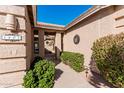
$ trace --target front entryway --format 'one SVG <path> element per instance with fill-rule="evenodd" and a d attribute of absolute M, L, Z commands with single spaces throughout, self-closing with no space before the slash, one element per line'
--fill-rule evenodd
<path fill-rule="evenodd" d="M 49 59 L 53 59 L 51 60 L 55 59 L 55 34 L 57 33 L 53 32 L 45 32 L 44 36 L 44 40 L 45 54 L 45 58 Z"/>

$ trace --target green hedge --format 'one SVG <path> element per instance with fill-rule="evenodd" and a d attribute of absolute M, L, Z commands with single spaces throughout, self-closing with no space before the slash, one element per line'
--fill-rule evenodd
<path fill-rule="evenodd" d="M 61 57 L 62 62 L 68 65 L 75 70 L 75 71 L 80 72 L 84 70 L 84 56 L 82 54 L 70 52 L 62 52 Z"/>
<path fill-rule="evenodd" d="M 92 49 L 93 53 L 92 54 L 92 60 L 96 62 L 97 66 L 100 71 L 101 75 L 103 75 L 103 76 L 106 80 L 112 84 L 117 87 L 124 87 L 124 33 L 122 33 L 115 35 L 111 35 L 101 38 L 95 42 L 94 43 Z"/>
<path fill-rule="evenodd" d="M 26 75 L 25 75 L 23 80 L 24 80 L 23 86 L 26 88 L 52 88 L 54 84 L 55 69 L 55 64 L 53 62 L 46 60 L 39 60 L 39 61 L 35 63 L 34 68 L 28 71 L 27 71 Z"/>

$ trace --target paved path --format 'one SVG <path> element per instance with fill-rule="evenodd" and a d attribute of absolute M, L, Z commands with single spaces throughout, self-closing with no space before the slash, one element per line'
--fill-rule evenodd
<path fill-rule="evenodd" d="M 56 79 L 55 81 L 54 88 L 97 88 L 104 87 L 108 87 L 105 83 L 104 85 L 104 81 L 102 81 L 93 77 L 92 75 L 89 75 L 87 79 L 86 76 L 85 71 L 84 71 L 80 73 L 75 72 L 75 71 L 68 66 L 62 63 L 62 62 L 58 64 L 57 63 L 56 70 L 56 76 L 55 80 Z"/>
<path fill-rule="evenodd" d="M 86 71 L 84 71 L 80 73 L 75 72 L 75 71 L 68 66 L 64 64 L 61 62 L 62 63 L 57 63 L 56 66 L 56 72 L 55 81 L 54 88 L 93 88 L 108 87 L 104 80 L 103 81 L 101 77 L 96 75 L 94 76 L 90 74 L 89 74 L 87 78 L 85 72 Z M 0 87 L 13 88 L 22 88 L 21 84 L 16 84 L 22 82 L 22 77 L 19 75 L 22 75 L 22 73 L 15 73 L 16 75 L 11 74 L 9 75 L 10 74 L 6 75 L 0 75 Z M 13 82 L 14 85 L 10 84 Z M 6 84 L 3 84 L 4 83 Z"/>

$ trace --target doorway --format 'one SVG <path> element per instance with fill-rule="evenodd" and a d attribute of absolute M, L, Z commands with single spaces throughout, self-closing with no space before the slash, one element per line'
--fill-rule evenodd
<path fill-rule="evenodd" d="M 54 32 L 45 32 L 44 35 L 44 40 L 45 54 L 45 58 L 52 60 L 56 59 L 55 58 L 55 37 L 56 33 Z"/>

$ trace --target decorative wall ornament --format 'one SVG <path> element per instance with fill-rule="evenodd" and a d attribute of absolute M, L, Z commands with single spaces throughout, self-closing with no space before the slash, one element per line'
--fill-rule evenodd
<path fill-rule="evenodd" d="M 6 29 L 10 30 L 15 31 L 17 26 L 17 22 L 15 16 L 11 14 L 7 14 L 6 17 L 5 23 L 6 27 Z"/>
<path fill-rule="evenodd" d="M 46 44 L 49 46 L 53 46 L 54 44 L 54 40 L 46 40 Z"/>
<path fill-rule="evenodd" d="M 54 52 L 54 48 L 55 46 L 54 47 L 55 43 L 55 35 L 46 35 L 44 36 L 45 40 L 44 38 L 45 46 L 45 48 L 50 51 L 53 52 Z"/>
<path fill-rule="evenodd" d="M 76 34 L 73 39 L 74 44 L 79 44 L 80 40 L 80 36 Z"/>

